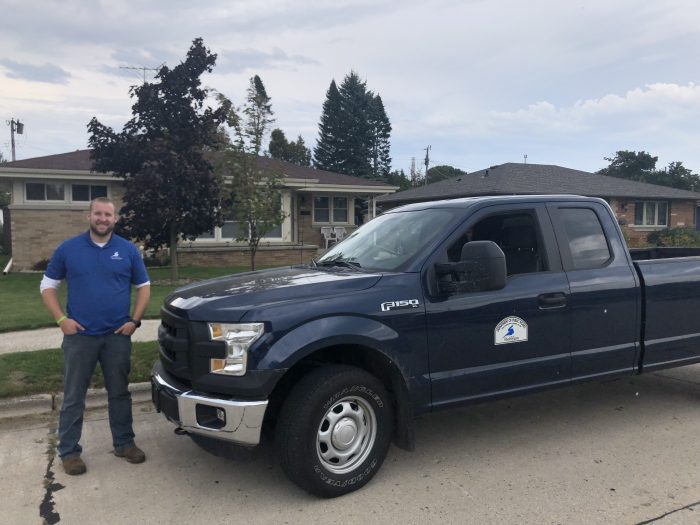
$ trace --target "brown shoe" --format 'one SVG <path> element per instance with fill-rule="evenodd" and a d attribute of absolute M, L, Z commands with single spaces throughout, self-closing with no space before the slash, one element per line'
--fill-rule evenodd
<path fill-rule="evenodd" d="M 122 457 L 126 459 L 129 463 L 135 463 L 133 464 L 143 463 L 146 459 L 145 453 L 139 448 L 134 444 L 122 450 L 115 449 L 114 454 L 118 457 Z"/>
<path fill-rule="evenodd" d="M 78 475 L 82 474 L 86 472 L 86 466 L 84 462 L 79 455 L 74 455 L 62 459 L 62 462 L 64 470 L 68 475 Z"/>

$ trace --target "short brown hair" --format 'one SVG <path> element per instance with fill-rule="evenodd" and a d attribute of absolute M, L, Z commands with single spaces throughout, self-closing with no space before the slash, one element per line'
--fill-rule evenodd
<path fill-rule="evenodd" d="M 89 211 L 90 210 L 91 212 L 93 208 L 93 204 L 99 202 L 99 203 L 112 204 L 112 205 L 115 210 L 115 214 L 116 212 L 116 207 L 114 204 L 113 200 L 107 197 L 95 197 L 90 203 Z"/>

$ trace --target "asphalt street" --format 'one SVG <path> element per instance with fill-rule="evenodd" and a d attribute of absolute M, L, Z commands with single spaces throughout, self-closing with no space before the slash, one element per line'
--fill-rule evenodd
<path fill-rule="evenodd" d="M 171 424 L 145 404 L 134 407 L 137 442 L 149 454 L 146 464 L 132 465 L 112 455 L 105 410 L 94 411 L 87 416 L 82 444 L 89 472 L 79 477 L 66 476 L 54 454 L 55 416 L 0 421 L 0 489 L 4 495 L 0 524 L 105 523 L 187 524 L 262 523 L 389 523 L 560 524 L 625 524 L 641 523 L 698 525 L 700 515 L 700 364 L 659 373 L 587 384 L 432 414 L 417 420 L 417 450 L 413 454 L 392 447 L 382 469 L 368 487 L 335 500 L 318 500 L 289 483 L 275 462 L 272 444 L 266 442 L 251 454 L 232 460 L 217 458 L 199 449 L 188 437 L 175 435 Z"/>

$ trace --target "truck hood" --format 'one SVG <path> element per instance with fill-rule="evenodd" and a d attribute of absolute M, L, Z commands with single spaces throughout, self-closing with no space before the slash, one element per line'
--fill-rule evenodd
<path fill-rule="evenodd" d="M 332 268 L 288 267 L 238 274 L 194 283 L 176 290 L 165 299 L 165 304 L 168 308 L 182 311 L 191 320 L 236 322 L 251 308 L 275 303 L 288 302 L 297 303 L 306 299 L 330 296 L 364 290 L 373 286 L 380 280 L 382 274 L 370 274 L 343 268 Z"/>

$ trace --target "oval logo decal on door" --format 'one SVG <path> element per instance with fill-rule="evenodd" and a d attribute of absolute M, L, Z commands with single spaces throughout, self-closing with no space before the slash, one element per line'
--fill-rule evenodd
<path fill-rule="evenodd" d="M 526 322 L 518 317 L 512 316 L 506 318 L 499 322 L 494 331 L 495 345 L 523 342 L 528 340 L 528 326 Z"/>

